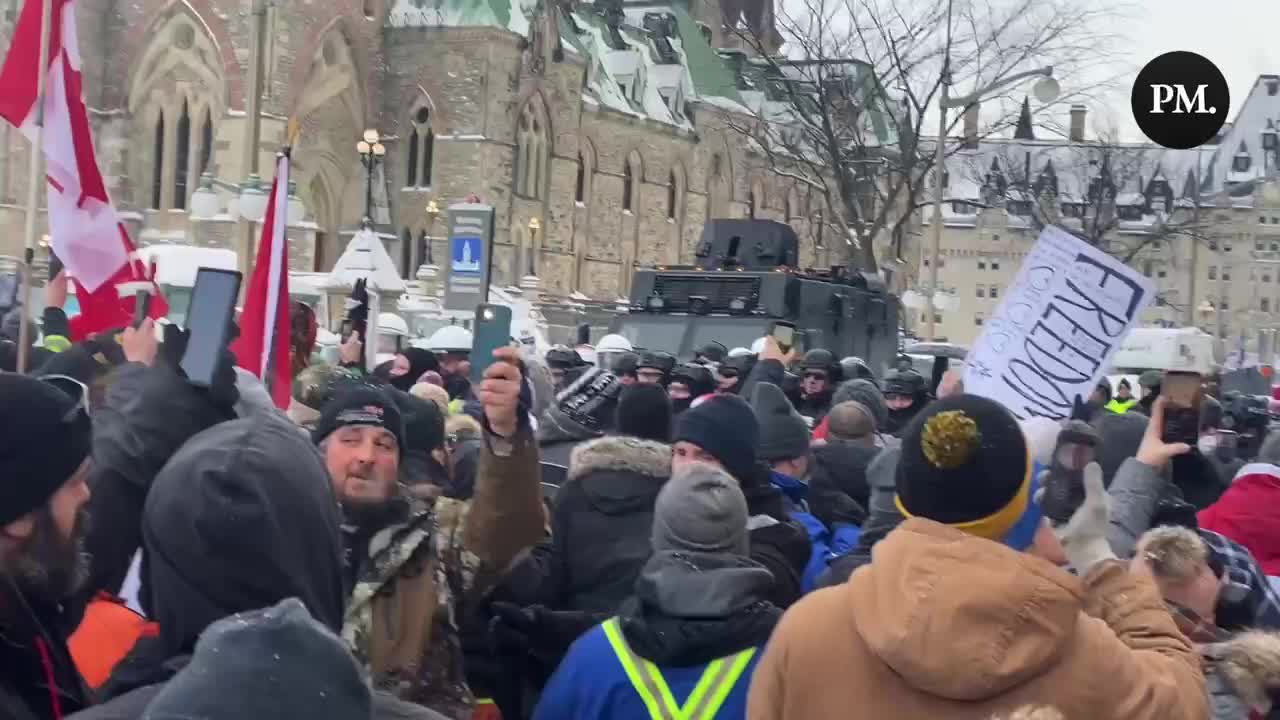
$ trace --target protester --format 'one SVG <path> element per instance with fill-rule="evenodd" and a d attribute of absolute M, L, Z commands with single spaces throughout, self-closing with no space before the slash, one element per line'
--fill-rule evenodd
<path fill-rule="evenodd" d="M 376 686 L 392 688 L 398 697 L 456 718 L 468 717 L 473 703 L 465 678 L 456 620 L 462 606 L 485 591 L 519 551 L 540 541 L 543 535 L 543 513 L 536 455 L 516 348 L 497 350 L 477 394 L 484 410 L 486 436 L 473 498 L 468 502 L 441 497 L 430 507 L 406 493 L 396 481 L 405 444 L 403 423 L 396 404 L 375 388 L 356 388 L 334 398 L 325 409 L 312 439 L 320 446 L 345 517 L 346 586 L 350 592 L 343 635 L 370 669 Z"/>
<path fill-rule="evenodd" d="M 445 441 L 445 417 L 436 404 L 392 388 L 383 389 L 395 402 L 403 420 L 404 434 L 400 466 L 400 482 L 411 490 L 428 486 L 441 490 L 450 484 L 448 453 Z"/>
<path fill-rule="evenodd" d="M 8 409 L 0 423 L 0 467 L 4 469 L 3 501 L 0 505 L 0 565 L 5 579 L 0 590 L 0 666 L 0 716 L 57 720 L 88 705 L 89 698 L 66 644 L 82 609 L 69 602 L 88 580 L 88 567 L 84 553 L 86 508 L 90 495 L 91 422 L 87 413 L 87 393 L 73 382 L 43 381 L 20 375 L 0 373 L 0 406 Z"/>
<path fill-rule="evenodd" d="M 455 415 L 447 418 L 445 422 L 445 441 L 447 448 L 447 460 L 449 472 L 449 482 L 443 489 L 442 495 L 460 500 L 469 500 L 473 497 L 481 459 L 484 439 L 483 430 L 479 422 L 467 415 Z"/>
<path fill-rule="evenodd" d="M 811 558 L 811 544 L 804 529 L 789 518 L 782 493 L 770 483 L 771 470 L 756 459 L 759 432 L 758 422 L 749 405 L 740 397 L 720 394 L 683 413 L 676 423 L 672 460 L 673 473 L 692 462 L 710 463 L 721 467 L 738 481 L 746 498 L 751 516 L 751 558 L 763 565 L 772 573 L 775 583 L 768 599 L 779 607 L 787 607 L 802 594 L 801 577 Z"/>
<path fill-rule="evenodd" d="M 542 605 L 548 609 L 612 613 L 632 591 L 638 572 L 650 555 L 649 536 L 655 499 L 671 473 L 670 420 L 670 406 L 660 386 L 640 384 L 624 389 L 618 408 L 618 433 L 581 443 L 573 449 L 566 480 L 557 494 L 551 517 L 551 536 L 515 563 L 496 594 L 518 606 Z"/>
<path fill-rule="evenodd" d="M 880 435 L 888 421 L 888 411 L 883 394 L 875 382 L 863 378 L 844 381 L 836 390 L 832 397 L 833 406 L 849 401 L 855 401 L 861 404 L 871 412 L 877 429 L 877 444 L 883 444 L 887 439 Z M 825 418 L 814 430 L 814 439 L 823 441 L 827 439 L 829 422 Z"/>
<path fill-rule="evenodd" d="M 294 377 L 311 365 L 318 335 L 318 324 L 314 310 L 309 305 L 297 300 L 291 300 L 289 306 L 290 334 L 289 345 L 291 370 L 290 379 Z"/>
<path fill-rule="evenodd" d="M 1166 612 L 1152 580 L 1129 572 L 1106 545 L 1107 502 L 1099 468 L 1091 464 L 1085 471 L 1086 501 L 1061 530 L 1061 545 L 1030 498 L 1035 484 L 1023 432 L 1006 409 L 982 397 L 960 394 L 933 403 L 914 420 L 905 433 L 897 477 L 897 504 L 908 519 L 877 546 L 874 562 L 843 585 L 814 592 L 789 611 L 771 639 L 752 683 L 748 712 L 751 718 L 839 717 L 855 706 L 868 718 L 944 717 L 986 719 L 998 710 L 1030 703 L 1051 704 L 1070 718 L 1207 718 L 1208 708 L 1197 657 Z M 1054 565 L 1064 559 L 1080 574 L 1078 579 Z"/>
<path fill-rule="evenodd" d="M 1245 466 L 1236 474 L 1229 487 L 1217 501 L 1197 514 L 1200 528 L 1216 532 L 1244 546 L 1257 560 L 1263 571 L 1269 576 L 1280 576 L 1280 516 L 1275 512 L 1280 503 L 1280 466 L 1263 462 L 1256 462 Z"/>
<path fill-rule="evenodd" d="M 320 411 L 342 387 L 360 381 L 360 375 L 346 367 L 317 364 L 306 368 L 293 378 L 290 403 L 285 413 L 291 421 L 308 431 L 313 430 L 320 417 Z"/>
<path fill-rule="evenodd" d="M 861 507 L 866 508 L 870 498 L 870 488 L 867 481 L 867 468 L 880 451 L 876 444 L 877 424 L 873 412 L 860 402 L 850 400 L 835 405 L 827 416 L 827 429 L 826 444 L 813 450 L 814 463 L 811 484 L 816 489 L 833 489 L 845 494 Z"/>
<path fill-rule="evenodd" d="M 579 638 L 545 689 L 534 719 L 577 720 L 634 717 L 740 718 L 745 715 L 747 691 L 760 651 L 768 639 L 781 611 L 766 601 L 773 582 L 768 570 L 748 559 L 748 505 L 736 481 L 714 466 L 694 462 L 678 469 L 657 497 L 652 532 L 653 554 L 635 583 L 635 596 L 611 619 Z"/>
<path fill-rule="evenodd" d="M 266 609 L 237 614 L 213 623 L 199 638 L 189 663 L 166 684 L 147 705 L 144 717 L 150 720 L 174 720 L 190 718 L 205 720 L 249 720 L 257 718 L 275 718 L 281 720 L 316 720 L 322 718 L 373 718 L 373 704 L 370 689 L 345 643 L 321 622 L 314 620 L 303 603 L 293 597 Z"/>
<path fill-rule="evenodd" d="M 375 376 L 385 380 L 399 391 L 409 392 L 423 374 L 432 371 L 439 372 L 440 364 L 433 352 L 415 347 L 407 347 L 398 351 L 392 359 L 378 366 L 374 371 Z"/>
<path fill-rule="evenodd" d="M 443 416 L 449 417 L 449 402 L 448 393 L 443 389 L 443 385 L 423 381 L 413 385 L 410 390 L 410 394 L 423 400 L 431 402 L 437 406 Z"/>

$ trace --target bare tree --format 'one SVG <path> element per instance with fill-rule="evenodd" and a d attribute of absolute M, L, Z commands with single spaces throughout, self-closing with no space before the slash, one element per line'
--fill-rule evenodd
<path fill-rule="evenodd" d="M 1093 0 L 789 0 L 776 8 L 773 26 L 731 20 L 731 31 L 751 57 L 741 58 L 742 93 L 747 114 L 726 112 L 726 124 L 749 139 L 774 174 L 820 197 L 828 220 L 846 239 L 850 263 L 870 272 L 878 269 L 875 241 L 887 242 L 894 257 L 901 258 L 906 231 L 922 202 L 932 167 L 932 143 L 919 140 L 937 126 L 936 100 L 944 83 L 950 83 L 960 96 L 991 85 L 1016 72 L 1051 65 L 1064 87 L 1055 104 L 1083 102 L 1108 84 L 1098 73 L 1114 57 L 1116 5 Z M 989 98 L 1002 110 L 984 113 L 980 138 L 1013 125 L 1017 105 L 999 94 Z M 948 136 L 962 123 L 962 112 L 948 117 Z M 781 37 L 784 56 L 771 54 Z M 948 156 L 960 149 L 958 143 L 947 148 Z"/>

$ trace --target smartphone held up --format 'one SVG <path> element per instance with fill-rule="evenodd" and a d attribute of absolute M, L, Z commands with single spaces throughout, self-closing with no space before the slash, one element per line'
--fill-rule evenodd
<path fill-rule="evenodd" d="M 1083 477 L 1084 469 L 1097 458 L 1098 435 L 1092 426 L 1081 420 L 1069 420 L 1059 434 L 1049 469 L 1044 479 L 1041 508 L 1045 516 L 1058 525 L 1065 524 L 1085 501 L 1085 491 Z"/>
<path fill-rule="evenodd" d="M 494 352 L 501 348 L 510 346 L 511 340 L 512 311 L 510 307 L 490 304 L 482 304 L 477 306 L 475 315 L 472 350 L 470 354 L 470 381 L 477 386 L 483 379 L 485 372 L 494 361 Z"/>

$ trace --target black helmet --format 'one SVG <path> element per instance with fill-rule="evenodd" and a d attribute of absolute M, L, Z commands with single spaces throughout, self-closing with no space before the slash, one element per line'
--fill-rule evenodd
<path fill-rule="evenodd" d="M 858 379 L 865 379 L 875 382 L 874 374 L 866 363 L 860 358 L 853 356 L 844 358 L 840 362 L 843 379 L 847 380 Z"/>
<path fill-rule="evenodd" d="M 723 362 L 728 353 L 727 348 L 721 343 L 717 341 L 712 341 L 697 350 L 695 356 L 699 359 L 717 363 Z"/>
<path fill-rule="evenodd" d="M 546 357 L 546 363 L 548 367 L 555 369 L 568 369 L 581 366 L 585 364 L 580 356 L 575 350 L 562 346 L 556 346 L 548 351 Z"/>
<path fill-rule="evenodd" d="M 842 372 L 840 364 L 829 350 L 819 348 L 810 350 L 803 356 L 800 366 L 801 371 L 820 370 L 827 373 L 831 382 L 836 383 L 842 381 Z"/>
<path fill-rule="evenodd" d="M 926 383 L 923 376 L 912 370 L 896 370 L 889 373 L 884 380 L 883 389 L 884 394 L 904 395 L 913 397 L 921 394 L 925 391 Z"/>
<path fill-rule="evenodd" d="M 636 353 L 630 352 L 619 353 L 619 356 L 614 360 L 612 368 L 608 368 L 618 377 L 629 376 L 634 377 L 637 373 L 639 357 Z"/>
<path fill-rule="evenodd" d="M 642 368 L 655 369 L 659 370 L 665 375 L 669 375 L 676 364 L 676 358 L 668 353 L 660 351 L 647 351 L 641 355 L 637 364 L 638 369 Z"/>
<path fill-rule="evenodd" d="M 687 385 L 695 396 L 713 392 L 716 386 L 716 381 L 710 369 L 706 366 L 692 363 L 683 363 L 676 366 L 671 373 L 671 381 Z"/>

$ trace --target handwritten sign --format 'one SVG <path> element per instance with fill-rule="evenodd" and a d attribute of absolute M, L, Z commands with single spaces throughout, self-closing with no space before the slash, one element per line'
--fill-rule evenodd
<path fill-rule="evenodd" d="M 1045 229 L 1019 270 L 1017 278 L 967 357 L 964 390 L 1001 402 L 1019 419 L 1038 416 L 1060 419 L 1070 415 L 1077 394 L 1086 399 L 1103 374 L 1109 360 L 1155 293 L 1148 278 L 1056 226 Z"/>

